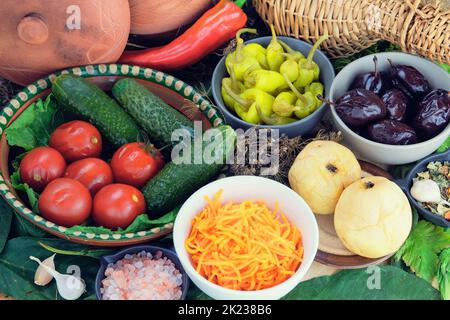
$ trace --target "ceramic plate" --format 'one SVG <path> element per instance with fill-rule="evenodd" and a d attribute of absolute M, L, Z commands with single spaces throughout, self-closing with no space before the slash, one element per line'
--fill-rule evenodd
<path fill-rule="evenodd" d="M 4 107 L 0 114 L 0 132 L 1 136 L 0 153 L 1 157 L 0 162 L 1 169 L 0 180 L 0 193 L 10 206 L 20 215 L 38 227 L 58 237 L 79 243 L 102 246 L 120 246 L 141 243 L 158 238 L 171 232 L 173 227 L 172 223 L 156 228 L 140 232 L 123 234 L 118 233 L 108 234 L 73 231 L 46 220 L 28 208 L 25 202 L 20 199 L 15 191 L 11 186 L 8 166 L 9 160 L 9 147 L 6 140 L 5 130 L 27 107 L 40 98 L 44 98 L 50 93 L 52 81 L 60 74 L 73 74 L 86 78 L 99 86 L 104 90 L 110 90 L 114 83 L 118 80 L 125 77 L 133 78 L 143 84 L 173 107 L 182 112 L 191 119 L 202 120 L 204 124 L 204 128 L 221 125 L 224 121 L 207 99 L 200 94 L 191 86 L 171 76 L 156 70 L 134 66 L 114 64 L 101 64 L 67 69 L 39 80 L 25 88 Z"/>

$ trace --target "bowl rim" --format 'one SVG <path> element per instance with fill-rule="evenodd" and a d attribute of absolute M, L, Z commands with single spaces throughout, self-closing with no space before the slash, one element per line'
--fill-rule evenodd
<path fill-rule="evenodd" d="M 220 96 L 223 100 L 221 93 L 216 91 L 213 84 L 211 88 L 215 103 L 220 112 L 236 121 L 242 126 L 248 126 L 260 128 L 283 129 L 295 127 L 311 120 L 316 113 L 319 114 L 328 106 L 324 103 L 312 113 L 306 117 L 285 125 L 258 125 L 247 122 L 241 119 L 236 115 L 229 111 L 227 107 L 222 103 L 216 97 Z M 334 81 L 336 74 L 330 59 L 318 48 L 314 55 L 314 56 L 318 55 L 324 57 L 328 68 L 331 71 L 332 79 L 331 85 Z M 304 44 L 310 49 L 314 46 L 309 43 L 299 39 L 283 36 L 277 36 L 277 39 L 293 41 Z M 219 67 L 225 64 L 225 60 L 227 56 L 223 56 L 217 64 L 213 72 L 212 79 L 219 76 Z M 271 39 L 271 36 L 265 36 L 252 39 L 245 42 L 243 44 L 255 43 L 259 43 L 259 41 Z M 329 98 L 331 93 L 331 86 L 329 92 L 325 92 L 325 98 Z"/>
<path fill-rule="evenodd" d="M 369 146 L 388 149 L 390 150 L 405 151 L 422 147 L 434 142 L 436 142 L 444 137 L 450 135 L 450 122 L 447 126 L 441 133 L 430 139 L 418 143 L 407 145 L 393 145 L 385 144 L 373 141 L 359 135 L 344 123 L 337 113 L 334 106 L 330 106 L 332 116 L 335 121 L 343 128 L 345 132 L 349 134 L 356 139 L 359 143 L 363 143 Z M 371 60 L 375 56 L 407 56 L 417 60 L 420 60 L 427 64 L 437 72 L 441 73 L 447 77 L 450 83 L 450 74 L 434 63 L 424 58 L 403 52 L 380 52 L 359 58 L 344 67 L 336 76 L 330 88 L 330 97 L 334 96 L 335 87 L 343 70 L 350 69 L 353 65 L 359 64 L 366 60 Z"/>
<path fill-rule="evenodd" d="M 319 231 L 317 222 L 313 212 L 304 199 L 293 190 L 285 185 L 274 180 L 258 176 L 249 176 L 241 175 L 222 178 L 214 181 L 201 188 L 189 197 L 180 209 L 174 224 L 173 237 L 175 250 L 186 272 L 190 277 L 193 282 L 198 281 L 204 285 L 218 291 L 222 295 L 228 295 L 232 297 L 236 295 L 241 295 L 241 298 L 246 298 L 253 299 L 254 295 L 262 295 L 275 292 L 278 290 L 287 291 L 284 295 L 291 291 L 289 288 L 292 284 L 295 286 L 299 284 L 310 268 L 314 260 L 318 250 L 319 236 Z M 183 245 L 178 246 L 181 237 L 177 231 L 179 227 L 181 217 L 187 209 L 187 204 L 193 199 L 204 196 L 205 189 L 210 188 L 213 184 L 220 188 L 220 184 L 224 181 L 229 180 L 235 180 L 239 181 L 244 180 L 254 180 L 256 184 L 259 182 L 270 183 L 276 185 L 280 188 L 279 194 L 285 192 L 294 195 L 297 199 L 304 207 L 303 214 L 308 215 L 312 222 L 312 228 L 313 242 L 312 253 L 308 260 L 304 259 L 294 274 L 290 278 L 279 284 L 269 288 L 258 290 L 248 291 L 229 289 L 213 283 L 209 281 L 198 273 L 190 262 L 184 260 L 184 254 L 189 255 Z M 180 255 L 179 251 L 184 253 Z M 185 238 L 182 242 L 184 245 Z M 302 240 L 304 236 L 302 232 Z"/>
<path fill-rule="evenodd" d="M 435 153 L 428 156 L 424 158 L 415 164 L 409 171 L 405 178 L 396 180 L 396 182 L 403 190 L 412 204 L 417 210 L 420 215 L 421 215 L 427 220 L 433 223 L 433 224 L 448 228 L 450 227 L 450 220 L 445 219 L 445 218 L 433 213 L 429 210 L 422 207 L 419 203 L 411 194 L 410 189 L 412 185 L 413 180 L 420 171 L 423 166 L 431 162 L 436 161 L 450 161 L 450 148 L 447 151 L 439 153 Z"/>
<path fill-rule="evenodd" d="M 102 286 L 101 282 L 105 277 L 104 273 L 109 263 L 115 263 L 119 260 L 124 258 L 125 255 L 130 254 L 135 254 L 144 251 L 152 253 L 156 251 L 160 251 L 163 253 L 163 257 L 166 257 L 174 263 L 176 267 L 182 275 L 182 295 L 180 300 L 185 300 L 189 289 L 189 277 L 184 269 L 182 264 L 176 253 L 173 249 L 165 247 L 158 245 L 153 245 L 143 244 L 125 248 L 110 254 L 105 255 L 100 258 L 100 265 L 97 272 L 95 279 L 95 291 L 97 300 L 102 300 L 101 290 Z"/>
<path fill-rule="evenodd" d="M 5 129 L 15 120 L 16 115 L 24 110 L 24 106 L 32 99 L 44 93 L 51 88 L 52 82 L 60 74 L 71 74 L 85 78 L 108 77 L 127 77 L 147 81 L 171 90 L 194 103 L 214 127 L 225 123 L 220 114 L 207 98 L 198 93 L 192 86 L 172 76 L 158 70 L 123 64 L 97 64 L 70 68 L 53 73 L 27 86 L 8 102 L 0 113 L 0 134 L 2 142 L 0 146 L 0 155 L 4 155 L 6 139 Z M 130 233 L 93 233 L 81 231 L 67 232 L 68 228 L 56 224 L 45 219 L 28 208 L 22 200 L 17 197 L 9 182 L 9 177 L 3 176 L 4 172 L 0 172 L 0 194 L 4 199 L 19 215 L 39 228 L 61 238 L 84 244 L 103 246 L 120 246 L 140 243 L 158 238 L 171 232 L 173 228 L 173 223 L 166 224 L 159 227 L 154 227 L 149 230 Z"/>

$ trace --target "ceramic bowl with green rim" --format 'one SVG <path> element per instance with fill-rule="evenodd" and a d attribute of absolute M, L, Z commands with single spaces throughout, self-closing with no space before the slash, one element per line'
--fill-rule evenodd
<path fill-rule="evenodd" d="M 38 227 L 56 236 L 78 243 L 101 246 L 121 246 L 141 243 L 161 237 L 171 232 L 173 227 L 172 223 L 140 232 L 128 233 L 117 232 L 105 233 L 92 233 L 80 231 L 74 231 L 46 220 L 28 207 L 27 203 L 22 200 L 11 184 L 10 177 L 10 149 L 6 139 L 5 130 L 25 109 L 39 99 L 44 99 L 51 91 L 52 82 L 59 74 L 72 74 L 80 76 L 97 85 L 104 91 L 110 91 L 115 82 L 123 78 L 132 78 L 145 86 L 156 95 L 163 99 L 166 103 L 184 114 L 192 120 L 202 121 L 204 129 L 223 124 L 223 120 L 209 101 L 196 91 L 193 87 L 174 77 L 153 69 L 127 65 L 113 64 L 101 64 L 73 68 L 64 70 L 41 79 L 23 89 L 3 109 L 0 113 L 0 132 L 1 136 L 0 149 L 0 193 L 5 200 L 18 214 Z"/>

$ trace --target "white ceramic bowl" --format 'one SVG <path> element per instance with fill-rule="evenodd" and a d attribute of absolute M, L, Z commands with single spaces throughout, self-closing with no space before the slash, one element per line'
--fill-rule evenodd
<path fill-rule="evenodd" d="M 272 180 L 260 177 L 248 176 L 236 176 L 217 180 L 205 186 L 197 191 L 184 203 L 179 212 L 174 225 L 173 236 L 175 249 L 184 269 L 195 285 L 212 298 L 220 300 L 270 300 L 279 299 L 296 287 L 309 269 L 315 257 L 318 246 L 318 228 L 316 220 L 311 210 L 303 199 L 291 189 L 284 185 Z M 304 253 L 303 261 L 295 274 L 284 282 L 271 288 L 254 291 L 241 291 L 224 288 L 209 281 L 196 272 L 193 266 L 189 255 L 185 249 L 184 243 L 191 230 L 191 221 L 206 205 L 204 199 L 206 195 L 212 198 L 214 194 L 223 188 L 222 200 L 226 202 L 230 201 L 241 202 L 249 199 L 254 200 L 264 200 L 272 209 L 277 201 L 281 206 L 283 212 L 292 224 L 299 228 L 302 234 Z"/>
<path fill-rule="evenodd" d="M 447 138 L 450 134 L 450 124 L 440 134 L 429 140 L 417 144 L 400 146 L 377 143 L 360 136 L 351 130 L 341 119 L 337 114 L 334 107 L 331 107 L 331 112 L 336 128 L 342 131 L 345 143 L 356 153 L 364 159 L 373 162 L 382 164 L 395 165 L 410 163 L 423 158 L 434 152 Z M 433 89 L 438 88 L 450 90 L 450 74 L 445 71 L 437 65 L 423 58 L 408 54 L 397 52 L 376 53 L 378 60 L 378 67 L 381 72 L 389 69 L 390 65 L 387 59 L 391 59 L 396 64 L 403 64 L 413 66 L 422 73 L 429 82 Z M 348 91 L 355 77 L 360 73 L 372 71 L 374 67 L 373 60 L 373 54 L 359 59 L 347 65 L 336 77 L 332 84 L 330 93 L 331 99 L 335 101 Z"/>

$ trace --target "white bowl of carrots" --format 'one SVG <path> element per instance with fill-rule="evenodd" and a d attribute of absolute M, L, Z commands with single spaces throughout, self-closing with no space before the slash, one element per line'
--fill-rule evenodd
<path fill-rule="evenodd" d="M 194 284 L 210 297 L 220 300 L 270 300 L 282 298 L 298 285 L 309 269 L 317 252 L 319 235 L 317 223 L 313 213 L 304 200 L 296 193 L 286 186 L 270 179 L 252 176 L 235 176 L 214 181 L 195 192 L 182 206 L 175 221 L 173 233 L 175 249 L 184 269 Z"/>

